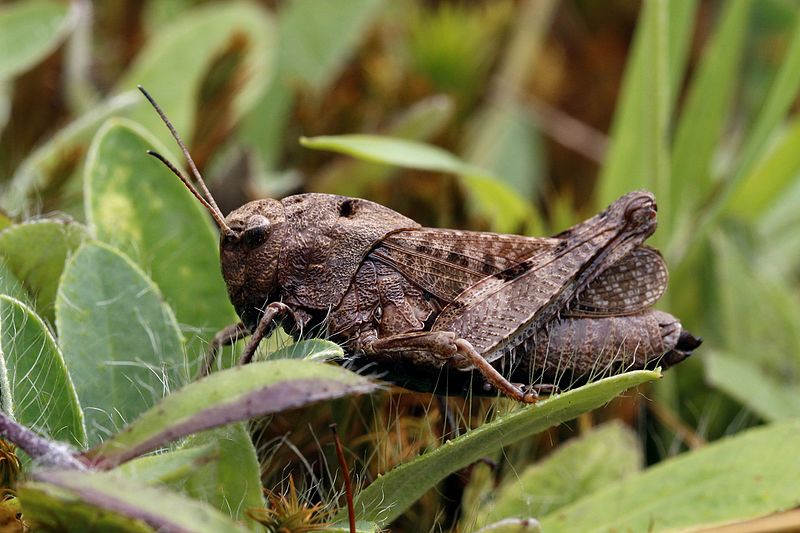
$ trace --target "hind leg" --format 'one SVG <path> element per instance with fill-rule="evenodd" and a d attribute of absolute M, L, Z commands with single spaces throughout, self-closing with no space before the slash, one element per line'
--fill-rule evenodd
<path fill-rule="evenodd" d="M 394 335 L 388 337 L 367 339 L 360 348 L 367 354 L 387 359 L 403 358 L 408 353 L 425 354 L 431 359 L 430 363 L 436 366 L 446 365 L 459 369 L 476 368 L 486 381 L 508 397 L 524 403 L 536 403 L 538 396 L 536 390 L 527 388 L 523 389 L 511 383 L 496 370 L 467 340 L 458 338 L 454 332 L 440 331 L 434 332 L 424 331 Z M 416 360 L 421 356 L 415 355 Z"/>

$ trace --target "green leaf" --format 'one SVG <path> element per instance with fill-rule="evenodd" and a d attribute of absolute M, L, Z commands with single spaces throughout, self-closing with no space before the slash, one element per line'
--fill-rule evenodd
<path fill-rule="evenodd" d="M 187 380 L 181 336 L 172 311 L 164 302 L 157 288 L 136 265 L 119 251 L 99 242 L 87 242 L 75 254 L 64 269 L 56 300 L 56 319 L 61 346 L 86 416 L 90 445 L 97 443 L 153 404 L 171 388 Z"/>
<path fill-rule="evenodd" d="M 53 499 L 69 499 L 73 502 L 77 501 L 81 507 L 86 504 L 95 507 L 95 515 L 111 513 L 135 519 L 159 531 L 214 532 L 247 530 L 207 504 L 191 499 L 164 489 L 139 483 L 111 473 L 80 472 L 72 471 L 39 471 L 34 476 L 37 482 L 28 485 L 31 489 L 43 492 Z M 62 488 L 61 498 L 51 487 Z M 22 492 L 23 507 L 25 511 L 25 492 Z"/>
<path fill-rule="evenodd" d="M 493 177 L 483 175 L 473 174 L 461 176 L 469 195 L 468 199 L 473 210 L 485 218 L 490 223 L 493 230 L 499 233 L 520 233 L 524 231 L 535 231 L 543 225 L 529 203 L 523 200 L 521 196 L 505 184 Z"/>
<path fill-rule="evenodd" d="M 86 230 L 82 225 L 69 221 L 44 219 L 13 226 L 0 233 L 0 254 L 5 260 L 8 269 L 22 284 L 26 291 L 35 300 L 37 313 L 52 322 L 54 318 L 54 308 L 59 279 L 64 267 L 65 262 L 86 237 Z"/>
<path fill-rule="evenodd" d="M 339 159 L 321 171 L 312 184 L 313 189 L 329 193 L 347 196 L 363 197 L 367 195 L 369 188 L 388 179 L 397 173 L 397 168 L 378 163 L 352 159 Z M 442 96 L 433 96 L 417 103 L 408 109 L 389 126 L 383 134 L 409 140 L 424 141 L 441 132 L 445 125 L 453 117 L 454 105 L 452 99 Z"/>
<path fill-rule="evenodd" d="M 775 198 L 774 202 L 755 222 L 755 239 L 758 243 L 756 257 L 759 271 L 771 276 L 788 280 L 793 278 L 793 274 L 800 265 L 800 233 L 796 230 L 800 217 L 797 206 L 800 201 L 800 180 L 793 180 Z M 758 195 L 753 203 L 758 206 Z"/>
<path fill-rule="evenodd" d="M 800 154 L 797 147 L 800 142 L 800 120 L 795 120 L 778 134 L 779 138 L 767 155 L 742 181 L 736 192 L 732 197 L 728 208 L 730 212 L 742 218 L 753 221 L 757 219 L 785 194 L 787 190 L 797 183 L 796 179 L 800 171 Z"/>
<path fill-rule="evenodd" d="M 755 122 L 750 129 L 747 139 L 744 144 L 742 155 L 739 160 L 738 169 L 729 184 L 728 190 L 735 191 L 743 179 L 751 170 L 761 155 L 772 133 L 784 118 L 791 105 L 795 101 L 800 85 L 800 13 L 795 18 L 793 30 L 790 41 L 779 70 Z"/>
<path fill-rule="evenodd" d="M 174 310 L 179 322 L 199 329 L 203 338 L 207 340 L 217 331 L 238 320 L 229 301 L 220 272 L 217 235 L 204 208 L 175 176 L 158 161 L 146 154 L 148 149 L 164 150 L 153 137 L 137 125 L 126 120 L 112 119 L 101 128 L 92 144 L 86 163 L 84 200 L 87 220 L 97 238 L 119 248 L 150 275 Z"/>
<path fill-rule="evenodd" d="M 18 493 L 26 523 L 30 525 L 34 531 L 57 531 L 65 533 L 84 533 L 88 531 L 112 531 L 118 533 L 152 533 L 153 529 L 144 522 L 96 507 L 79 499 L 75 494 L 50 484 L 29 482 L 19 486 Z"/>
<path fill-rule="evenodd" d="M 364 377 L 339 367 L 309 361 L 278 360 L 253 363 L 218 372 L 192 383 L 165 398 L 157 405 L 142 415 L 114 437 L 88 453 L 93 460 L 106 466 L 116 465 L 186 435 L 230 423 L 306 405 L 314 402 L 373 391 L 377 386 Z"/>
<path fill-rule="evenodd" d="M 464 148 L 461 152 L 467 161 L 492 171 L 528 200 L 533 200 L 545 173 L 546 159 L 536 121 L 527 110 L 519 95 L 526 93 L 530 80 L 540 65 L 539 56 L 551 25 L 557 2 L 553 0 L 521 2 L 512 19 L 513 29 L 509 41 L 502 54 L 501 65 L 494 77 L 490 94 L 483 106 L 470 120 Z"/>
<path fill-rule="evenodd" d="M 475 209 L 494 223 L 496 231 L 507 232 L 517 230 L 532 214 L 530 206 L 505 184 L 487 171 L 464 162 L 454 155 L 436 146 L 394 137 L 358 134 L 333 136 L 321 136 L 310 138 L 301 138 L 300 143 L 307 148 L 331 151 L 350 155 L 363 160 L 420 170 L 449 173 L 461 176 Z"/>
<path fill-rule="evenodd" d="M 534 405 L 523 407 L 444 444 L 440 447 L 394 469 L 376 480 L 356 496 L 356 513 L 359 519 L 375 522 L 382 526 L 390 523 L 448 474 L 464 468 L 497 449 L 561 423 L 603 405 L 625 390 L 660 377 L 660 371 L 636 371 L 611 377 L 549 398 Z"/>
<path fill-rule="evenodd" d="M 268 356 L 270 360 L 289 359 L 301 359 L 317 361 L 325 361 L 344 358 L 344 352 L 342 347 L 335 343 L 324 339 L 307 339 L 288 345 L 273 352 Z"/>
<path fill-rule="evenodd" d="M 615 531 L 654 531 L 696 529 L 712 525 L 758 517 L 797 506 L 797 496 L 800 492 L 800 464 L 796 460 L 796 451 L 800 445 L 800 422 L 794 420 L 750 430 L 732 437 L 722 439 L 709 446 L 662 462 L 639 475 L 610 485 L 569 506 L 540 519 L 544 531 L 551 533 L 578 531 L 588 532 Z"/>
<path fill-rule="evenodd" d="M 489 169 L 521 196 L 529 200 L 533 199 L 544 174 L 544 156 L 542 142 L 537 129 L 531 120 L 519 106 L 510 104 L 504 107 L 497 106 L 487 110 L 472 125 L 473 137 L 464 152 L 464 158 L 474 164 Z"/>
<path fill-rule="evenodd" d="M 737 246 L 734 238 L 720 231 L 712 235 L 717 292 L 717 315 L 722 326 L 721 335 L 733 353 L 763 365 L 780 381 L 791 387 L 796 386 L 796 373 L 787 371 L 787 364 L 793 363 L 795 368 L 800 368 L 800 305 L 790 286 L 779 278 L 769 278 L 757 270 L 747 251 Z"/>
<path fill-rule="evenodd" d="M 265 506 L 260 477 L 260 465 L 250 435 L 244 423 L 238 423 L 188 437 L 183 446 L 202 447 L 209 445 L 214 449 L 216 458 L 195 470 L 183 483 L 183 492 L 194 499 L 205 502 L 237 521 L 244 521 L 253 529 L 261 531 L 263 528 L 244 514 L 248 508 L 261 508 Z"/>
<path fill-rule="evenodd" d="M 667 207 L 668 196 L 658 189 L 667 185 L 665 179 L 660 183 L 666 160 L 666 136 L 670 109 L 681 83 L 693 26 L 692 22 L 696 7 L 696 0 L 673 2 L 651 0 L 644 4 L 626 69 L 612 127 L 611 144 L 598 184 L 597 200 L 599 205 L 608 205 L 623 193 L 644 187 L 653 188 L 661 202 Z"/>
<path fill-rule="evenodd" d="M 727 208 L 730 202 L 740 194 L 739 189 L 746 184 L 745 178 L 752 172 L 758 162 L 763 158 L 773 132 L 779 127 L 797 96 L 800 85 L 800 13 L 795 13 L 795 18 L 789 43 L 769 92 L 754 122 L 748 129 L 747 137 L 740 150 L 741 154 L 736 163 L 736 170 L 718 194 L 713 197 L 714 202 L 700 229 L 694 232 L 700 236 L 713 228 L 716 220 Z"/>
<path fill-rule="evenodd" d="M 514 473 L 496 490 L 496 498 L 476 513 L 479 527 L 507 518 L 520 517 L 539 517 L 557 510 L 611 483 L 628 477 L 641 469 L 643 462 L 642 454 L 637 436 L 624 424 L 613 421 L 581 437 L 570 441 L 559 447 L 548 457 L 518 474 Z"/>
<path fill-rule="evenodd" d="M 0 295 L 0 357 L 5 368 L 5 374 L 1 388 L 4 409 L 19 422 L 53 439 L 70 443 L 78 447 L 85 446 L 86 438 L 83 416 L 77 396 L 61 354 L 50 332 L 40 318 L 23 303 L 8 296 Z"/>
<path fill-rule="evenodd" d="M 114 468 L 115 473 L 138 482 L 155 485 L 163 484 L 170 486 L 173 490 L 180 491 L 186 479 L 199 469 L 219 458 L 219 447 L 211 442 L 201 446 L 186 447 L 157 454 L 139 457 Z"/>
<path fill-rule="evenodd" d="M 59 45 L 73 24 L 75 16 L 70 16 L 70 5 L 64 2 L 37 0 L 6 5 L 0 8 L 0 64 L 0 83 L 27 70 L 43 59 Z"/>
<path fill-rule="evenodd" d="M 289 121 L 292 115 L 294 96 L 289 86 L 283 83 L 278 79 L 273 79 L 262 97 L 242 121 L 242 125 L 239 136 L 243 144 L 253 151 L 254 157 L 260 170 L 264 173 L 274 170 L 283 154 L 286 132 L 290 126 Z M 266 181 L 266 177 L 261 178 Z"/>
<path fill-rule="evenodd" d="M 384 4 L 384 0 L 339 0 L 335 2 L 319 2 L 315 0 L 295 0 L 283 6 L 279 13 L 280 53 L 279 63 L 281 80 L 291 85 L 299 81 L 319 93 L 325 90 L 344 65 L 347 59 L 364 36 L 371 23 Z"/>
<path fill-rule="evenodd" d="M 773 421 L 797 418 L 800 413 L 800 394 L 798 394 L 796 383 L 787 383 L 778 379 L 755 362 L 744 357 L 718 351 L 703 354 L 706 378 L 712 386 L 724 392 L 753 411 L 764 420 Z"/>
<path fill-rule="evenodd" d="M 233 96 L 230 121 L 234 124 L 253 106 L 265 90 L 272 75 L 275 32 L 270 14 L 255 3 L 237 1 L 205 5 L 184 13 L 177 19 L 159 29 L 145 44 L 134 63 L 118 84 L 118 92 L 127 91 L 140 84 L 150 92 L 168 114 L 177 131 L 188 137 L 195 122 L 199 89 L 208 68 L 221 52 L 240 39 L 245 54 L 239 70 L 245 74 L 244 80 Z M 153 133 L 165 144 L 173 140 L 158 116 L 144 99 L 140 98 L 141 103 L 129 116 Z"/>
<path fill-rule="evenodd" d="M 730 111 L 730 104 L 737 85 L 752 4 L 750 0 L 724 3 L 713 36 L 704 49 L 702 60 L 692 81 L 677 127 L 672 155 L 672 178 L 670 184 L 672 220 L 689 218 L 702 202 L 712 185 L 712 159 L 719 142 Z"/>
<path fill-rule="evenodd" d="M 520 195 L 529 201 L 534 199 L 544 172 L 544 156 L 542 142 L 537 130 L 529 117 L 525 117 L 525 111 L 517 105 L 511 104 L 504 107 L 494 107 L 486 110 L 471 126 L 474 134 L 463 153 L 465 159 L 478 166 L 489 169 Z"/>
<path fill-rule="evenodd" d="M 363 160 L 408 168 L 462 175 L 475 174 L 490 175 L 487 171 L 463 162 L 459 158 L 443 149 L 432 145 L 394 137 L 360 134 L 322 136 L 308 138 L 302 137 L 299 142 L 307 148 L 330 151 L 346 154 Z"/>

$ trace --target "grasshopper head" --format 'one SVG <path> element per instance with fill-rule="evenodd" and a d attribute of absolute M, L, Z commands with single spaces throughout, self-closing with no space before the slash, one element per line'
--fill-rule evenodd
<path fill-rule="evenodd" d="M 191 171 L 191 179 L 186 177 L 179 169 L 158 152 L 147 151 L 167 166 L 207 210 L 220 230 L 220 255 L 222 274 L 227 286 L 230 299 L 243 322 L 252 329 L 260 317 L 263 307 L 276 289 L 277 271 L 285 217 L 283 207 L 280 202 L 269 199 L 250 202 L 224 217 L 208 189 L 186 147 L 172 124 L 150 94 L 139 85 L 140 90 L 155 109 L 172 134 L 184 155 Z"/>
<path fill-rule="evenodd" d="M 284 235 L 285 216 L 283 206 L 279 201 L 271 199 L 252 201 L 230 213 L 225 219 L 226 230 L 221 230 L 220 239 L 220 254 L 222 274 L 227 286 L 229 296 L 240 317 L 247 326 L 254 327 L 257 322 L 263 307 L 277 290 L 277 273 Z"/>

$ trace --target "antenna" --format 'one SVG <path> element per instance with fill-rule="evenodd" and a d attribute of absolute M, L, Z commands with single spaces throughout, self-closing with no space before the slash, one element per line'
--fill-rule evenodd
<path fill-rule="evenodd" d="M 210 213 L 221 231 L 226 234 L 234 234 L 233 230 L 225 223 L 224 217 L 207 187 L 192 158 L 188 150 L 176 130 L 163 111 L 153 98 L 141 85 L 137 85 L 137 87 L 150 103 L 167 127 L 176 141 L 184 155 L 188 163 L 196 182 L 200 187 L 201 195 L 191 182 L 171 163 L 163 156 L 157 152 L 150 150 L 147 151 L 148 154 L 158 159 L 175 174 Z"/>

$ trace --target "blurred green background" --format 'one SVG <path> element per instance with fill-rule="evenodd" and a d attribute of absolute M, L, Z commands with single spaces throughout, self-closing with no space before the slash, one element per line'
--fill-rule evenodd
<path fill-rule="evenodd" d="M 649 463 L 752 426 L 796 418 L 800 410 L 800 230 L 800 116 L 796 113 L 800 74 L 800 9 L 792 0 L 670 1 L 503 0 L 494 2 L 385 0 L 204 1 L 24 1 L 1 3 L 0 26 L 0 228 L 38 217 L 66 216 L 87 223 L 82 175 L 93 136 L 110 117 L 125 117 L 139 123 L 174 154 L 170 135 L 134 88 L 141 83 L 153 94 L 182 134 L 224 213 L 252 199 L 313 191 L 364 197 L 387 205 L 425 225 L 541 235 L 553 234 L 592 214 L 629 190 L 646 187 L 657 195 L 660 228 L 650 242 L 663 251 L 671 272 L 670 288 L 659 306 L 681 318 L 685 327 L 706 340 L 699 352 L 645 392 L 654 402 L 635 397 L 617 401 L 595 418 L 623 418 L 639 430 Z M 453 480 L 453 493 L 421 503 L 410 523 L 452 525 L 465 480 Z M 205 339 L 230 318 L 230 308 L 189 321 L 169 294 L 182 326 L 191 325 L 190 341 Z M 389 465 L 428 445 L 418 441 Z M 516 453 L 524 463 L 537 455 L 527 448 Z M 38 310 L 52 324 L 52 307 Z M 277 435 L 286 428 L 277 422 L 270 431 Z"/>

